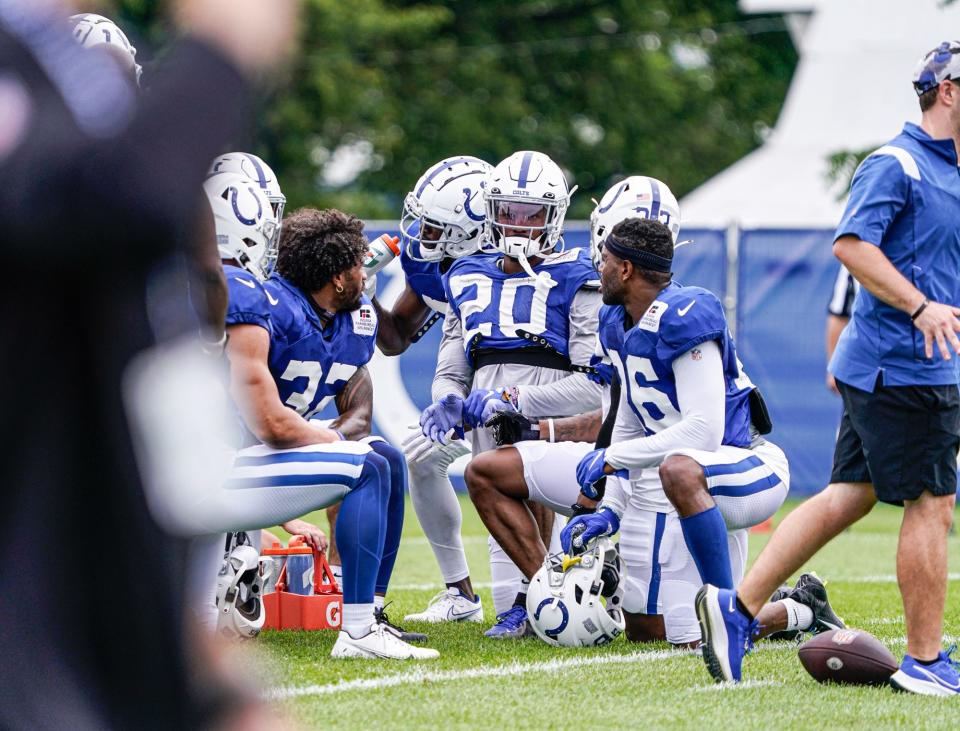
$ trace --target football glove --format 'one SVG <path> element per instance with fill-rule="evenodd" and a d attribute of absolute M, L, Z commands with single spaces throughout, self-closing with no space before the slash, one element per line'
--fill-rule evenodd
<path fill-rule="evenodd" d="M 494 390 L 478 389 L 470 393 L 464 402 L 463 413 L 464 424 L 471 427 L 475 428 L 485 423 L 494 413 L 505 410 L 517 411 L 516 405 L 510 401 L 509 390 L 498 388 Z"/>
<path fill-rule="evenodd" d="M 366 278 L 363 290 L 363 294 L 371 299 L 375 298 L 377 291 L 377 275 L 373 274 Z"/>
<path fill-rule="evenodd" d="M 402 442 L 402 450 L 409 464 L 435 459 L 439 465 L 446 467 L 462 455 L 467 454 L 471 451 L 469 443 L 462 439 L 454 439 L 445 445 L 433 442 L 423 434 L 418 424 L 414 424 L 409 427 L 413 432 Z"/>
<path fill-rule="evenodd" d="M 560 539 L 563 550 L 566 554 L 575 555 L 584 551 L 592 540 L 602 536 L 611 536 L 619 530 L 620 521 L 616 514 L 609 508 L 602 508 L 595 513 L 577 516 L 570 520 L 561 532 Z"/>
<path fill-rule="evenodd" d="M 422 432 L 430 440 L 444 445 L 448 444 L 447 435 L 451 429 L 457 428 L 459 436 L 463 437 L 462 425 L 464 400 L 458 395 L 451 393 L 437 400 L 423 411 L 420 418 L 420 424 Z"/>
<path fill-rule="evenodd" d="M 493 439 L 498 446 L 511 445 L 519 441 L 534 440 L 539 439 L 539 431 L 532 428 L 534 423 L 528 418 L 518 412 L 507 410 L 495 412 L 483 425 L 491 430 Z"/>
<path fill-rule="evenodd" d="M 605 462 L 605 449 L 595 449 L 584 455 L 577 467 L 576 474 L 581 493 L 586 497 L 596 500 L 601 497 L 596 483 L 608 475 L 604 472 Z M 621 469 L 611 473 L 618 476 L 628 478 L 628 471 Z"/>

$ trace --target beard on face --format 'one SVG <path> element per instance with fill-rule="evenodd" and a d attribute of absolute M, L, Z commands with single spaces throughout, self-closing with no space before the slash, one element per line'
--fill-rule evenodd
<path fill-rule="evenodd" d="M 358 283 L 349 282 L 344 285 L 344 292 L 339 295 L 340 302 L 338 309 L 346 311 L 354 311 L 360 309 L 363 290 L 362 280 Z"/>
<path fill-rule="evenodd" d="M 604 304 L 609 305 L 617 305 L 622 304 L 622 283 L 618 288 L 617 284 L 608 281 L 601 277 L 600 293 Z"/>

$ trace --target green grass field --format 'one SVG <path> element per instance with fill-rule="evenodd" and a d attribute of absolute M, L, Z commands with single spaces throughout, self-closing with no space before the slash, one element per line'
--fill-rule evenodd
<path fill-rule="evenodd" d="M 334 661 L 328 656 L 335 638 L 333 632 L 264 632 L 258 644 L 266 653 L 266 682 L 282 711 L 307 728 L 665 728 L 803 729 L 864 728 L 960 728 L 960 701 L 907 696 L 883 689 L 820 686 L 800 667 L 794 644 L 762 642 L 744 664 L 745 682 L 736 687 L 715 686 L 697 655 L 673 650 L 667 644 L 635 645 L 621 637 L 606 647 L 576 650 L 552 648 L 534 638 L 500 643 L 481 637 L 493 618 L 485 531 L 469 501 L 464 499 L 464 538 L 474 581 L 479 583 L 488 621 L 483 624 L 422 625 L 442 657 L 429 662 Z M 808 565 L 828 581 L 832 604 L 850 626 L 866 629 L 882 639 L 898 657 L 903 653 L 905 627 L 893 570 L 900 511 L 881 505 L 865 520 L 835 540 Z M 442 585 L 433 555 L 408 504 L 408 520 L 390 595 L 389 614 L 396 619 L 422 608 Z M 951 578 L 945 627 L 948 637 L 960 633 L 960 536 L 950 537 Z M 759 552 L 767 535 L 750 536 L 751 558 Z"/>

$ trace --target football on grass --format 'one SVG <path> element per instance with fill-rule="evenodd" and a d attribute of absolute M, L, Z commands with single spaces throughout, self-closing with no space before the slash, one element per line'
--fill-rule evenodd
<path fill-rule="evenodd" d="M 800 661 L 809 674 L 818 681 L 860 685 L 884 685 L 898 668 L 898 663 L 892 654 L 876 637 L 862 630 L 850 629 L 831 630 L 818 635 L 799 647 Z"/>

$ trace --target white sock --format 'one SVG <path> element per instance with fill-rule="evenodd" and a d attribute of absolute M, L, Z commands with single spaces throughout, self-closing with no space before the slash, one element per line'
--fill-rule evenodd
<path fill-rule="evenodd" d="M 378 595 L 374 595 L 374 601 L 373 605 L 375 609 L 382 610 L 384 606 L 385 602 L 385 597 Z"/>
<path fill-rule="evenodd" d="M 358 639 L 368 634 L 373 623 L 374 623 L 373 612 L 374 604 L 344 604 L 342 616 L 342 629 L 348 633 L 353 639 Z"/>
<path fill-rule="evenodd" d="M 454 489 L 447 475 L 448 461 L 440 451 L 434 450 L 430 457 L 409 464 L 409 490 L 413 506 L 422 529 L 435 555 L 444 583 L 452 585 L 470 576 L 461 536 L 462 512 Z"/>
<path fill-rule="evenodd" d="M 495 614 L 499 615 L 507 611 L 513 606 L 524 576 L 496 541 L 491 536 L 488 541 L 492 587 L 491 591 L 493 598 Z"/>
<path fill-rule="evenodd" d="M 813 611 L 810 607 L 799 603 L 792 599 L 788 598 L 781 600 L 787 611 L 787 631 L 794 630 L 807 630 L 812 626 L 814 619 Z"/>
<path fill-rule="evenodd" d="M 331 570 L 338 585 L 342 588 L 342 566 L 338 564 L 328 564 Z"/>

